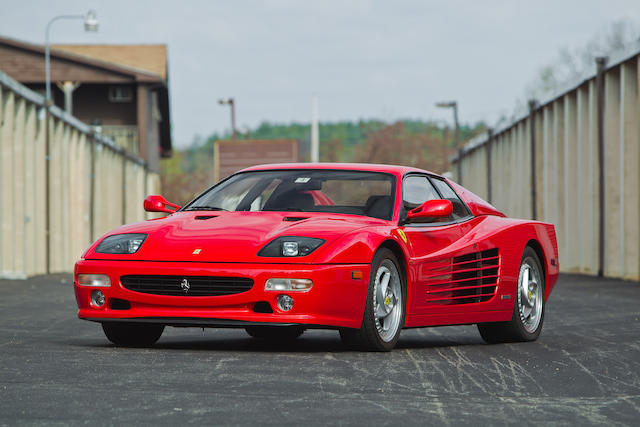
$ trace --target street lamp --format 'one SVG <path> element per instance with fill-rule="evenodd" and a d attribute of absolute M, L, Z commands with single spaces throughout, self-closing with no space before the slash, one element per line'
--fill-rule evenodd
<path fill-rule="evenodd" d="M 449 101 L 447 102 L 441 102 L 435 103 L 436 107 L 443 108 L 452 108 L 454 116 L 454 141 L 456 149 L 459 142 L 459 125 L 458 118 L 457 101 Z"/>
<path fill-rule="evenodd" d="M 95 11 L 91 10 L 85 15 L 60 15 L 53 18 L 47 23 L 45 34 L 45 72 L 46 98 L 47 108 L 51 103 L 51 93 L 50 82 L 51 78 L 50 73 L 50 39 L 49 35 L 51 26 L 55 21 L 65 19 L 80 19 L 84 20 L 85 31 L 90 32 L 96 32 L 98 29 L 98 20 Z"/>
<path fill-rule="evenodd" d="M 435 103 L 436 107 L 443 108 L 452 108 L 454 116 L 454 141 L 455 149 L 457 149 L 459 141 L 459 125 L 458 118 L 457 101 L 447 101 L 445 102 L 441 102 Z M 460 154 L 461 150 L 458 153 L 459 158 L 457 164 L 457 180 L 459 184 L 462 184 L 462 170 L 460 158 Z"/>
<path fill-rule="evenodd" d="M 50 194 L 49 190 L 50 176 L 50 145 L 49 112 L 52 102 L 51 98 L 50 53 L 50 30 L 53 23 L 58 20 L 67 19 L 84 19 L 85 31 L 90 32 L 95 32 L 98 28 L 98 22 L 95 11 L 91 10 L 85 15 L 61 15 L 53 17 L 47 24 L 45 32 L 45 134 L 45 170 L 44 172 L 46 181 L 45 190 L 45 246 L 49 249 L 51 240 L 50 235 L 51 221 L 49 213 L 50 211 Z M 46 250 L 46 272 L 50 273 L 50 251 Z"/>
<path fill-rule="evenodd" d="M 231 123 L 232 135 L 232 139 L 236 139 L 237 134 L 235 122 L 235 105 L 234 98 L 230 98 L 226 99 L 219 99 L 218 102 L 221 105 L 230 105 L 231 111 Z"/>

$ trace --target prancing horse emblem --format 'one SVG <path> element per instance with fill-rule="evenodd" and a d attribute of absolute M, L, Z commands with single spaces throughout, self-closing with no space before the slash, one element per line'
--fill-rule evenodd
<path fill-rule="evenodd" d="M 180 285 L 181 289 L 186 293 L 189 291 L 190 287 L 190 285 L 187 279 L 185 278 L 181 281 Z"/>

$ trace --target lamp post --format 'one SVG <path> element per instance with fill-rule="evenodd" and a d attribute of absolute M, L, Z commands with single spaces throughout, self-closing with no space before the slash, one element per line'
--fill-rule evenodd
<path fill-rule="evenodd" d="M 459 141 L 459 125 L 458 118 L 457 101 L 447 101 L 445 102 L 441 102 L 435 103 L 436 107 L 443 108 L 452 108 L 454 117 L 454 141 L 455 149 L 459 148 L 458 147 Z M 461 160 L 460 155 L 461 151 L 459 151 L 459 155 L 457 165 L 457 179 L 458 183 L 462 184 L 462 175 Z"/>
<path fill-rule="evenodd" d="M 231 113 L 231 123 L 232 135 L 232 139 L 236 140 L 237 134 L 235 120 L 235 105 L 234 98 L 230 98 L 226 99 L 219 99 L 218 102 L 221 105 L 230 105 Z"/>
<path fill-rule="evenodd" d="M 452 108 L 454 116 L 454 142 L 457 148 L 459 141 L 459 125 L 458 118 L 457 101 L 449 101 L 447 102 L 441 102 L 435 103 L 436 107 L 443 108 Z"/>
<path fill-rule="evenodd" d="M 55 21 L 66 19 L 80 19 L 84 20 L 85 27 L 85 31 L 90 32 L 96 32 L 98 29 L 98 22 L 95 11 L 91 10 L 85 15 L 61 15 L 53 17 L 47 24 L 45 34 L 45 72 L 46 98 L 47 107 L 51 105 L 51 90 L 50 86 L 51 82 L 50 69 L 50 28 Z"/>
<path fill-rule="evenodd" d="M 91 10 L 85 15 L 61 15 L 53 17 L 47 24 L 45 32 L 45 133 L 45 169 L 44 173 L 46 182 L 45 187 L 45 210 L 46 272 L 49 273 L 51 269 L 51 261 L 50 256 L 51 248 L 50 244 L 51 240 L 50 229 L 51 227 L 50 212 L 50 131 L 49 127 L 50 107 L 52 104 L 51 94 L 50 57 L 50 30 L 53 23 L 59 20 L 68 19 L 84 19 L 85 31 L 90 32 L 95 32 L 98 28 L 98 22 L 95 11 Z M 91 226 L 91 233 L 93 233 L 93 226 Z M 93 215 L 91 215 L 91 221 L 93 221 Z M 93 189 L 91 192 L 93 198 Z"/>

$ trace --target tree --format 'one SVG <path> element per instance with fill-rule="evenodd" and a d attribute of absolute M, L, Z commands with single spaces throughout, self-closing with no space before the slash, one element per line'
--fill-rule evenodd
<path fill-rule="evenodd" d="M 528 86 L 525 91 L 526 100 L 546 98 L 570 83 L 579 79 L 586 71 L 594 68 L 596 56 L 605 56 L 613 51 L 625 48 L 640 39 L 640 29 L 628 20 L 620 20 L 614 22 L 603 31 L 595 36 L 584 45 L 575 49 L 570 49 L 566 47 L 561 48 L 553 61 L 540 69 L 535 79 Z M 527 102 L 519 102 L 517 110 L 525 111 Z"/>
<path fill-rule="evenodd" d="M 451 151 L 442 138 L 438 138 L 432 134 L 420 133 L 407 133 L 405 122 L 396 122 L 370 134 L 362 145 L 355 148 L 354 155 L 355 162 L 393 164 L 412 166 L 441 173 L 449 169 L 448 157 Z"/>

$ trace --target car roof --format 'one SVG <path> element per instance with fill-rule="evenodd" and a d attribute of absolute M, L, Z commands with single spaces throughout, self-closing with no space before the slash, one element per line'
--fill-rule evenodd
<path fill-rule="evenodd" d="M 253 166 L 242 170 L 240 172 L 253 171 L 273 170 L 294 169 L 318 169 L 341 170 L 366 171 L 375 172 L 383 172 L 390 173 L 401 176 L 407 173 L 412 172 L 426 173 L 437 176 L 437 174 L 424 170 L 407 166 L 389 165 L 376 164 L 358 163 L 283 163 L 281 164 L 266 164 Z"/>

